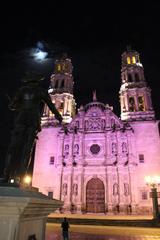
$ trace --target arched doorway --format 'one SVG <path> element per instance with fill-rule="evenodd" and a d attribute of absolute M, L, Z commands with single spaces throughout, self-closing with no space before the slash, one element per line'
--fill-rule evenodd
<path fill-rule="evenodd" d="M 104 212 L 105 210 L 105 193 L 104 186 L 103 182 L 99 179 L 98 178 L 94 178 L 89 181 L 88 182 L 86 188 L 86 202 L 87 212 L 97 213 Z"/>

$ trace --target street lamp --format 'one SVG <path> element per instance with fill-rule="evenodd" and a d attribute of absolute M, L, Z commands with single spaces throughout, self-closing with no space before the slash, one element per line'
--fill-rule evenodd
<path fill-rule="evenodd" d="M 153 206 L 153 218 L 156 220 L 160 219 L 159 218 L 158 200 L 157 191 L 157 185 L 160 184 L 160 176 L 146 176 L 145 179 L 146 184 L 149 186 L 150 186 L 151 190 L 151 194 Z"/>
<path fill-rule="evenodd" d="M 30 188 L 31 187 L 31 183 L 32 179 L 30 175 L 25 175 L 23 179 L 23 186 L 26 188 Z"/>

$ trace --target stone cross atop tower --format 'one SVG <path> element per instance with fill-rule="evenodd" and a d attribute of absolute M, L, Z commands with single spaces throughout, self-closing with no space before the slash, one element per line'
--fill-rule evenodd
<path fill-rule="evenodd" d="M 93 101 L 96 102 L 97 101 L 96 90 L 94 90 L 93 93 Z"/>

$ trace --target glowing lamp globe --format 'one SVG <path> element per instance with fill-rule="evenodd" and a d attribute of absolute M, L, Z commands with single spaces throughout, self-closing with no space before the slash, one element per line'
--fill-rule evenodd
<path fill-rule="evenodd" d="M 31 176 L 27 175 L 23 178 L 25 179 L 23 180 L 25 184 L 29 185 L 31 182 Z"/>
<path fill-rule="evenodd" d="M 154 176 L 145 176 L 145 180 L 146 184 L 152 187 L 154 187 L 159 184 L 160 184 L 160 176 L 156 175 Z"/>

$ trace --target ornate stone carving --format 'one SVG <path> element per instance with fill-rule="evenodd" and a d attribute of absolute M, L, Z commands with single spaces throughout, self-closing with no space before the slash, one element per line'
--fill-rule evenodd
<path fill-rule="evenodd" d="M 117 144 L 113 142 L 112 145 L 112 154 L 117 154 Z"/>
<path fill-rule="evenodd" d="M 67 183 L 64 183 L 62 188 L 62 192 L 65 197 L 67 194 L 67 187 L 68 189 Z"/>
<path fill-rule="evenodd" d="M 69 154 L 69 145 L 67 143 L 64 147 L 64 154 L 65 158 L 67 158 Z"/>
<path fill-rule="evenodd" d="M 79 184 L 75 183 L 73 185 L 73 195 L 76 196 L 78 195 L 78 185 Z"/>
<path fill-rule="evenodd" d="M 128 183 L 124 183 L 124 195 L 127 196 L 129 195 L 129 184 Z"/>
<path fill-rule="evenodd" d="M 104 130 L 105 126 L 105 120 L 100 118 L 91 118 L 85 121 L 85 130 L 90 131 L 95 131 Z"/>
<path fill-rule="evenodd" d="M 74 146 L 73 153 L 74 151 L 74 155 L 78 155 L 79 153 L 79 146 L 80 145 L 76 144 Z"/>
<path fill-rule="evenodd" d="M 114 183 L 113 188 L 113 196 L 115 196 L 119 194 L 119 185 L 116 183 Z"/>
<path fill-rule="evenodd" d="M 128 150 L 127 149 L 127 145 L 124 141 L 122 144 L 122 152 L 123 154 L 127 154 Z"/>

